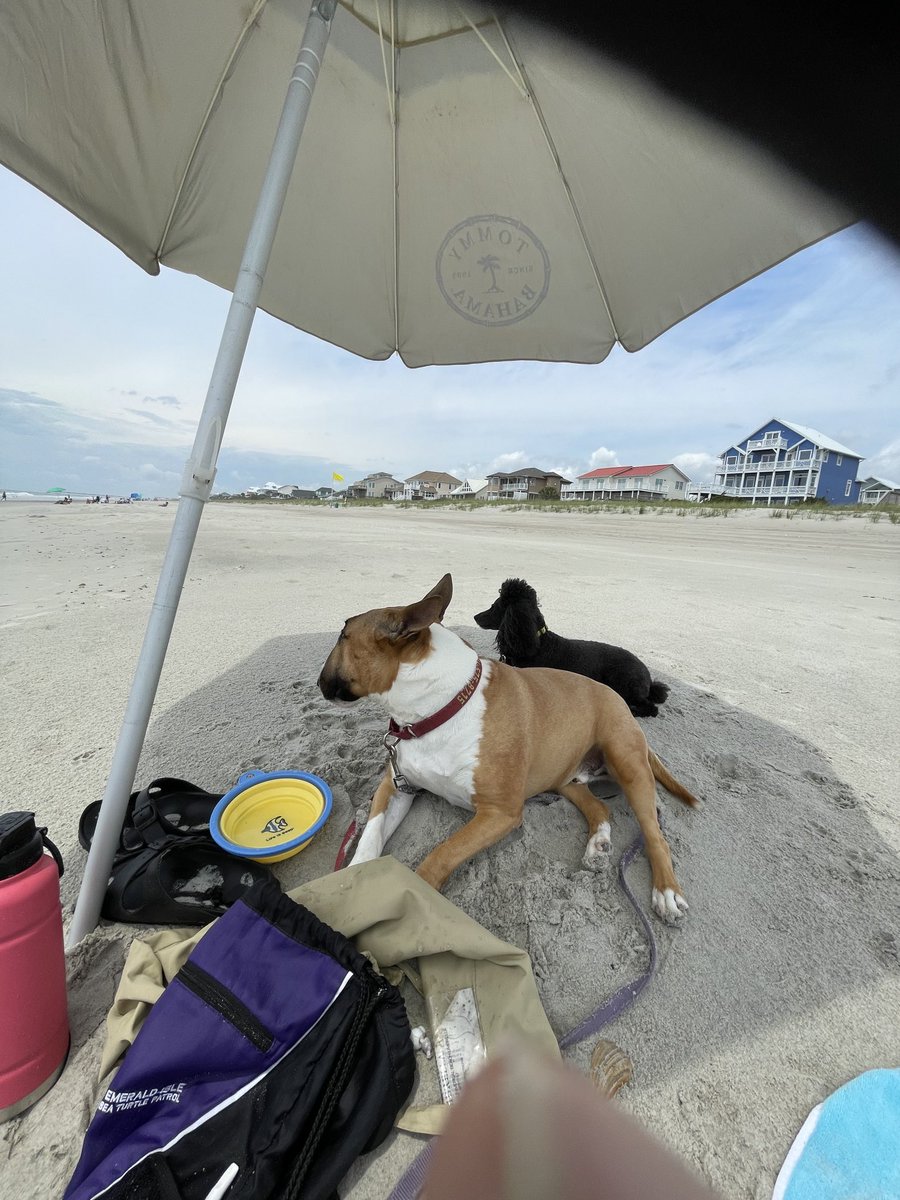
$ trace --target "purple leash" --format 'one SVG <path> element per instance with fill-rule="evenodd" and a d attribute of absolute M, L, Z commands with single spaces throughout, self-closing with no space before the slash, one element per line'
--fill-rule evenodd
<path fill-rule="evenodd" d="M 625 872 L 644 845 L 643 836 L 640 832 L 619 859 L 618 876 L 621 887 L 632 905 L 647 936 L 650 956 L 648 967 L 637 979 L 624 985 L 576 1027 L 563 1036 L 559 1043 L 561 1049 L 567 1049 L 599 1031 L 609 1022 L 622 1014 L 646 987 L 655 973 L 658 962 L 658 950 L 651 924 L 638 903 L 627 882 Z M 388 1200 L 417 1200 L 424 1186 L 435 1142 L 434 1137 L 415 1158 L 392 1190 Z"/>
<path fill-rule="evenodd" d="M 644 844 L 643 835 L 639 833 L 633 842 L 621 856 L 618 868 L 618 877 L 622 889 L 631 903 L 647 936 L 649 947 L 649 963 L 646 970 L 636 979 L 624 985 L 576 1027 L 563 1036 L 559 1043 L 561 1049 L 566 1049 L 595 1034 L 609 1022 L 622 1014 L 649 983 L 656 971 L 658 960 L 657 946 L 651 924 L 638 903 L 627 882 L 625 872 Z"/>

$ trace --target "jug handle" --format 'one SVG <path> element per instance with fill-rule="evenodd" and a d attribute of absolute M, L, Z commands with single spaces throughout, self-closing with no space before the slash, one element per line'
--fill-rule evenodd
<path fill-rule="evenodd" d="M 57 866 L 58 871 L 60 878 L 64 873 L 64 863 L 60 852 L 57 847 L 47 836 L 47 827 L 38 829 L 44 845 L 51 853 Z"/>

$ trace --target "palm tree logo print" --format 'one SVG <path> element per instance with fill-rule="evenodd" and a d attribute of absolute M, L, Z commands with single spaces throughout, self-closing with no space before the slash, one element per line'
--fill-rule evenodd
<path fill-rule="evenodd" d="M 543 301 L 549 289 L 550 261 L 545 248 L 529 228 L 516 219 L 496 214 L 472 216 L 460 222 L 447 232 L 438 249 L 435 262 L 436 283 L 445 301 L 461 317 L 476 324 L 493 327 L 510 325 L 527 318 Z"/>
<path fill-rule="evenodd" d="M 488 293 L 498 293 L 502 290 L 496 285 L 496 273 L 501 265 L 500 259 L 493 255 L 487 255 L 477 260 L 477 264 L 481 267 L 484 272 L 490 272 L 491 276 L 491 285 L 487 290 Z"/>

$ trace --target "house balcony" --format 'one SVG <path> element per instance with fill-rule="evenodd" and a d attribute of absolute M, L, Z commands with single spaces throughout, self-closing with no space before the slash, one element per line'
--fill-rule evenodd
<path fill-rule="evenodd" d="M 730 457 L 726 459 L 719 459 L 718 472 L 738 473 L 762 470 L 803 470 L 818 469 L 822 465 L 823 459 L 816 457 L 805 458 L 789 455 L 785 457 L 774 458 L 764 461 L 751 461 L 741 458 Z"/>
<path fill-rule="evenodd" d="M 786 449 L 788 444 L 787 439 L 782 435 L 775 439 L 754 439 L 747 442 L 747 452 L 759 450 L 778 449 Z"/>
<path fill-rule="evenodd" d="M 747 479 L 752 480 L 759 475 L 768 477 L 767 481 L 759 485 L 768 487 L 773 475 L 782 476 L 791 475 L 794 483 L 805 482 L 805 477 L 810 476 L 814 485 L 818 477 L 818 467 L 810 467 L 805 464 L 797 465 L 780 464 L 761 464 L 757 466 L 742 468 L 719 468 L 716 473 L 716 481 L 724 483 L 726 476 L 738 477 L 746 485 Z"/>
<path fill-rule="evenodd" d="M 718 482 L 714 484 L 693 485 L 690 491 L 701 491 L 712 490 L 717 494 L 735 498 L 765 500 L 770 497 L 775 498 L 782 498 L 786 495 L 791 498 L 815 497 L 815 485 L 806 486 L 802 485 L 781 486 L 766 484 L 758 488 L 727 485 Z"/>

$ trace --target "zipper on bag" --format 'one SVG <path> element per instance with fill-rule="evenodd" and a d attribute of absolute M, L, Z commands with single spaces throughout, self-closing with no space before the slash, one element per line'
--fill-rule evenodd
<path fill-rule="evenodd" d="M 175 977 L 190 991 L 226 1020 L 257 1049 L 264 1053 L 270 1050 L 274 1041 L 273 1035 L 250 1009 L 212 975 L 189 960 L 180 969 Z"/>

